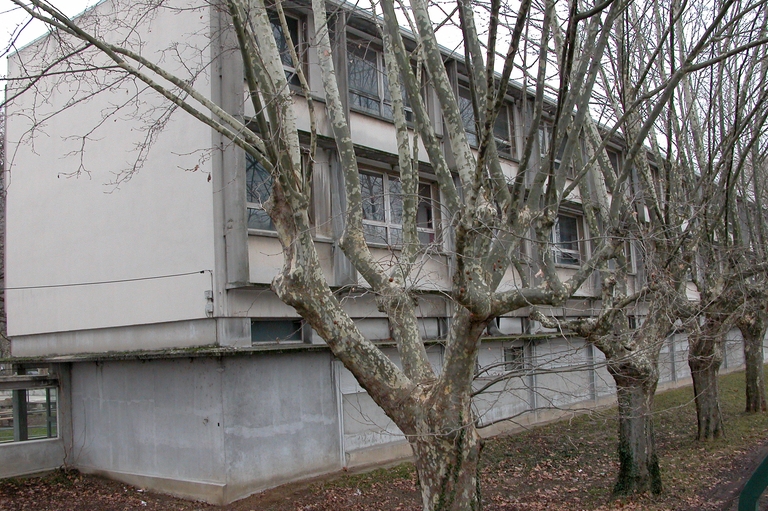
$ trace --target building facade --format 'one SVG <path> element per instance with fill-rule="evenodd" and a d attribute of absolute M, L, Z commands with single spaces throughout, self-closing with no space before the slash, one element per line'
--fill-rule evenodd
<path fill-rule="evenodd" d="M 183 496 L 222 504 L 286 481 L 411 455 L 407 441 L 312 330 L 269 289 L 282 263 L 282 249 L 262 204 L 269 196 L 270 176 L 224 137 L 131 81 L 111 86 L 89 74 L 77 80 L 46 80 L 14 98 L 8 108 L 6 176 L 7 197 L 6 280 L 8 328 L 17 375 L 3 380 L 0 395 L 13 404 L 13 440 L 0 444 L 0 476 L 18 475 L 65 465 Z M 522 311 L 499 319 L 483 342 L 478 364 L 476 411 L 486 435 L 612 401 L 614 388 L 599 352 L 578 338 L 543 329 Z M 397 152 L 380 42 L 370 18 L 342 10 L 335 33 L 336 60 L 360 164 L 367 242 L 383 263 L 394 256 L 403 227 L 397 213 Z M 172 72 L 191 75 L 198 90 L 233 115 L 249 117 L 241 65 L 221 12 L 210 6 L 197 9 L 161 9 L 139 26 L 144 55 L 175 50 L 177 57 L 165 60 Z M 327 278 L 364 335 L 398 360 L 388 320 L 338 247 L 346 198 L 335 148 L 324 110 L 318 107 L 319 148 L 315 160 L 311 214 L 315 238 Z M 418 315 L 431 363 L 439 370 L 452 306 L 440 293 L 450 289 L 449 223 L 440 206 L 440 192 L 425 160 L 419 188 L 419 239 L 431 247 L 420 271 Z M 559 272 L 573 272 L 591 248 L 578 201 L 562 210 L 551 241 Z M 527 118 L 520 87 L 511 87 L 494 133 L 506 174 L 516 175 Z M 314 51 L 306 51 L 315 29 L 308 8 L 297 3 L 288 10 L 288 28 L 301 54 L 315 102 L 322 105 L 324 95 Z M 673 334 L 662 352 L 662 383 L 675 384 L 688 379 L 685 337 Z M 462 60 L 446 53 L 446 61 L 472 142 L 474 122 Z M 589 315 L 598 306 L 599 290 L 591 279 L 565 307 L 547 311 L 562 318 Z M 22 49 L 10 59 L 10 75 L 23 76 L 27 65 L 54 50 L 49 36 Z M 306 100 L 294 94 L 300 129 L 310 131 Z M 429 87 L 424 92 L 438 135 L 444 125 Z M 537 153 L 546 154 L 549 135 L 546 125 L 539 131 Z M 741 365 L 741 351 L 731 348 L 725 367 Z M 117 4 L 107 1 L 82 16 L 105 14 Z"/>

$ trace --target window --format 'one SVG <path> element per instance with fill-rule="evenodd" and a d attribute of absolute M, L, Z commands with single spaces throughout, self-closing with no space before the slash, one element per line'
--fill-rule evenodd
<path fill-rule="evenodd" d="M 510 346 L 504 348 L 503 352 L 504 360 L 504 367 L 506 372 L 513 372 L 525 370 L 525 365 L 524 346 Z"/>
<path fill-rule="evenodd" d="M 286 341 L 301 342 L 303 339 L 303 326 L 301 320 L 261 320 L 253 319 L 251 322 L 251 338 L 252 344 L 263 342 L 281 342 Z"/>
<path fill-rule="evenodd" d="M 511 157 L 517 157 L 515 139 L 514 126 L 513 109 L 511 105 L 504 105 L 500 110 L 494 124 L 494 138 L 496 143 L 498 154 Z"/>
<path fill-rule="evenodd" d="M 285 71 L 288 83 L 293 86 L 300 86 L 300 84 L 288 44 L 288 40 L 278 17 L 276 14 L 270 16 L 273 34 Z M 297 55 L 301 60 L 301 53 L 302 37 L 300 29 L 300 23 L 298 19 L 292 17 L 286 16 L 286 24 Z"/>
<path fill-rule="evenodd" d="M 541 158 L 545 158 L 548 154 L 551 142 L 552 132 L 552 127 L 548 125 L 543 124 L 539 127 L 538 134 L 538 140 Z"/>
<path fill-rule="evenodd" d="M 462 120 L 469 144 L 476 147 L 479 142 L 477 132 L 477 128 L 470 90 L 466 87 L 460 85 L 458 103 Z"/>
<path fill-rule="evenodd" d="M 493 134 L 498 153 L 505 156 L 510 157 L 516 156 L 516 147 L 514 135 L 514 127 L 513 110 L 511 105 L 503 105 L 500 110 L 493 126 Z M 463 125 L 470 145 L 476 147 L 479 145 L 479 138 L 470 89 L 466 86 L 460 84 L 459 91 L 458 103 Z"/>
<path fill-rule="evenodd" d="M 607 155 L 612 168 L 618 174 L 620 166 L 620 157 L 619 153 L 611 150 L 607 150 Z"/>
<path fill-rule="evenodd" d="M 361 111 L 390 120 L 394 118 L 388 79 L 385 70 L 384 56 L 380 50 L 376 49 L 370 41 L 350 36 L 348 44 L 348 83 L 350 108 Z M 413 115 L 404 85 L 400 84 L 404 101 L 406 122 L 413 122 Z"/>
<path fill-rule="evenodd" d="M 581 255 L 579 246 L 580 234 L 580 219 L 573 216 L 559 215 L 552 230 L 552 248 L 554 257 L 556 264 L 573 265 L 579 265 L 581 260 Z"/>
<path fill-rule="evenodd" d="M 368 243 L 392 246 L 401 246 L 403 242 L 402 224 L 403 220 L 403 197 L 402 184 L 398 177 L 379 173 L 361 172 L 360 177 L 363 206 L 363 225 L 365 238 Z M 424 245 L 435 243 L 436 221 L 434 212 L 435 197 L 436 193 L 433 185 L 423 182 L 418 185 L 419 200 L 416 219 L 419 241 Z"/>
<path fill-rule="evenodd" d="M 0 377 L 0 443 L 13 442 L 50 438 L 56 438 L 58 434 L 57 413 L 57 385 L 56 377 L 48 375 L 46 369 L 33 370 L 27 375 L 25 371 L 20 371 L 18 375 L 7 378 Z"/>
<path fill-rule="evenodd" d="M 246 191 L 247 213 L 247 224 L 249 229 L 274 230 L 274 225 L 271 219 L 265 210 L 263 205 L 271 196 L 273 181 L 272 177 L 268 171 L 254 158 L 250 155 L 246 153 Z"/>
<path fill-rule="evenodd" d="M 623 247 L 626 265 L 626 274 L 635 274 L 636 272 L 635 264 L 634 260 L 633 245 L 631 241 L 628 240 L 624 242 Z"/>

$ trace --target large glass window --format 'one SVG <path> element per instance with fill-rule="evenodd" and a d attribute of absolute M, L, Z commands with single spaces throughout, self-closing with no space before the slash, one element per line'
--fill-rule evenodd
<path fill-rule="evenodd" d="M 402 226 L 403 222 L 403 197 L 402 184 L 398 177 L 380 173 L 361 172 L 360 177 L 363 206 L 363 227 L 366 240 L 370 243 L 391 246 L 401 246 L 403 242 Z M 421 243 L 425 245 L 435 243 L 435 216 L 434 212 L 435 196 L 434 187 L 428 183 L 419 183 L 419 200 L 416 219 L 418 236 Z"/>
<path fill-rule="evenodd" d="M 348 83 L 350 108 L 391 120 L 393 116 L 392 101 L 382 52 L 370 41 L 350 36 L 348 46 Z M 401 89 L 404 100 L 406 121 L 412 122 L 413 118 L 408 97 L 402 84 Z"/>
<path fill-rule="evenodd" d="M 250 155 L 246 154 L 246 191 L 247 213 L 248 229 L 274 230 L 274 224 L 265 210 L 263 204 L 268 200 L 271 195 L 273 182 L 272 177 L 258 161 Z"/>
<path fill-rule="evenodd" d="M 580 219 L 574 216 L 558 215 L 558 217 L 552 231 L 552 248 L 556 264 L 573 265 L 579 265 L 581 261 L 581 254 L 579 246 L 580 234 L 581 230 L 580 225 Z"/>
<path fill-rule="evenodd" d="M 57 388 L 17 388 L 10 390 L 0 390 L 0 443 L 13 442 L 50 438 L 56 438 L 58 434 L 57 413 Z"/>

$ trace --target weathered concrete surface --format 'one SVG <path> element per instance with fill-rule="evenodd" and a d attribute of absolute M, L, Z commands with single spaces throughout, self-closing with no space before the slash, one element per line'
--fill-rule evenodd
<path fill-rule="evenodd" d="M 216 503 L 223 503 L 284 482 L 341 468 L 336 403 L 331 382 L 330 354 L 307 353 L 303 354 L 265 354 L 246 357 L 193 358 L 172 360 L 122 361 L 76 364 L 73 373 L 74 466 L 88 472 L 100 473 L 117 479 L 181 496 Z"/>

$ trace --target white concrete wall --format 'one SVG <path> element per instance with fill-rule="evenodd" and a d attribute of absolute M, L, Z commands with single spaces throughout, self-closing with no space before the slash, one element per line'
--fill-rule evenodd
<path fill-rule="evenodd" d="M 212 167 L 208 157 L 212 142 L 211 130 L 182 111 L 175 111 L 153 143 L 142 168 L 118 186 L 111 184 L 137 160 L 137 146 L 148 137 L 146 118 L 162 116 L 163 111 L 151 109 L 167 104 L 151 91 L 139 94 L 140 101 L 130 101 L 141 84 L 129 82 L 77 103 L 55 116 L 64 104 L 82 99 L 97 88 L 86 74 L 59 84 L 49 79 L 10 103 L 7 112 L 7 211 L 6 270 L 8 329 L 10 336 L 205 318 L 205 291 L 211 289 L 211 274 L 203 273 L 156 279 L 151 278 L 213 269 L 213 243 L 212 184 L 207 180 Z M 209 9 L 176 12 L 163 8 L 141 26 L 142 53 L 154 59 L 174 41 L 180 41 L 180 58 L 168 51 L 163 64 L 184 76 L 188 67 L 200 71 L 196 84 L 205 96 L 211 92 L 206 66 L 210 64 Z M 9 60 L 10 75 L 20 75 L 20 67 L 44 54 L 48 39 L 42 39 Z M 98 11 L 110 11 L 113 0 L 99 4 Z M 122 104 L 126 107 L 110 117 L 112 107 Z M 120 30 L 112 30 L 108 37 L 119 40 Z M 80 143 L 88 135 L 84 151 L 79 154 Z M 106 284 L 73 286 L 93 282 L 112 282 Z M 95 64 L 104 60 L 98 57 L 88 56 Z M 105 80 L 114 79 L 114 75 L 100 76 Z"/>

